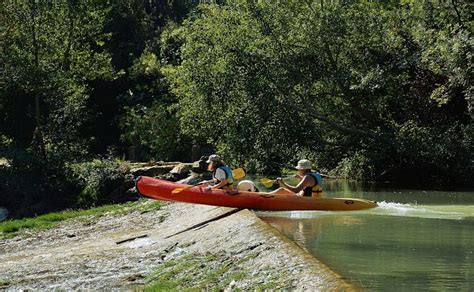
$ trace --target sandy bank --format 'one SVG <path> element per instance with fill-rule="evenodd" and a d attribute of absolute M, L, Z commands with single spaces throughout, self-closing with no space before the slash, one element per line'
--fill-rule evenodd
<path fill-rule="evenodd" d="M 120 216 L 109 214 L 96 218 L 83 218 L 64 222 L 54 229 L 30 232 L 11 239 L 1 239 L 0 247 L 0 288 L 15 289 L 82 289 L 141 288 L 154 283 L 157 288 L 168 289 L 195 288 L 202 289 L 213 288 L 225 290 L 234 288 L 247 289 L 277 289 L 284 288 L 302 290 L 352 290 L 351 286 L 321 263 L 259 219 L 251 211 L 187 204 L 174 203 L 166 204 L 159 210 L 143 213 L 136 211 Z"/>

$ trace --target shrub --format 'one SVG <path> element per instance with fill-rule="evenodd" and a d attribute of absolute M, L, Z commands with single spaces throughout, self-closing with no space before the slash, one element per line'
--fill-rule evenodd
<path fill-rule="evenodd" d="M 340 161 L 335 171 L 337 175 L 342 176 L 348 178 L 359 180 L 364 180 L 372 178 L 374 174 L 374 167 L 364 151 L 357 151 L 352 156 L 344 158 Z"/>
<path fill-rule="evenodd" d="M 106 203 L 110 193 L 123 183 L 128 167 L 123 163 L 118 160 L 112 159 L 95 159 L 89 162 L 85 162 L 71 165 L 70 168 L 73 176 L 82 188 L 82 190 L 75 199 L 76 204 L 80 207 L 88 207 Z"/>

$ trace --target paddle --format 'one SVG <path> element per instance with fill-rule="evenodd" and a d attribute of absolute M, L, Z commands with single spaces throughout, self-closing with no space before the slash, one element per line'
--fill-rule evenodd
<path fill-rule="evenodd" d="M 239 168 L 232 170 L 232 174 L 234 179 L 238 179 L 243 178 L 246 174 L 244 170 L 245 169 Z M 176 188 L 172 190 L 172 194 L 176 194 L 181 192 L 183 191 L 202 184 L 207 182 L 209 181 L 205 181 L 194 185 L 192 185 L 184 187 Z"/>
<path fill-rule="evenodd" d="M 272 187 L 276 180 L 277 179 L 271 180 L 267 178 L 261 178 L 260 181 L 266 188 L 268 188 Z M 283 178 L 286 178 L 295 177 L 296 175 L 296 174 L 294 175 L 290 175 Z"/>
<path fill-rule="evenodd" d="M 242 178 L 246 175 L 245 170 L 241 168 L 237 168 L 237 169 L 232 170 L 232 174 L 234 179 L 238 179 Z"/>
<path fill-rule="evenodd" d="M 260 181 L 266 188 L 268 188 L 272 187 L 275 182 L 275 180 L 271 180 L 267 178 L 261 178 Z"/>

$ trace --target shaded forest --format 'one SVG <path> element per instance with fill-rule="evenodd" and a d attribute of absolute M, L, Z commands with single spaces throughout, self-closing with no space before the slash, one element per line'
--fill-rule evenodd
<path fill-rule="evenodd" d="M 426 186 L 472 186 L 474 169 L 473 125 L 474 103 L 472 80 L 473 52 L 473 5 L 467 1 L 276 1 L 191 1 L 129 0 L 116 2 L 67 0 L 63 1 L 7 1 L 0 4 L 0 189 L 0 206 L 45 204 L 54 209 L 99 204 L 105 178 L 111 181 L 120 176 L 123 160 L 192 161 L 191 149 L 212 150 L 224 155 L 228 163 L 252 173 L 277 173 L 302 158 L 312 159 L 326 173 L 357 180 L 420 184 Z"/>

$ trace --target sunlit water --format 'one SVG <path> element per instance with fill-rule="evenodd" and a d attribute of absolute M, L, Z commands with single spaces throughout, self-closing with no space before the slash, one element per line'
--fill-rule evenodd
<path fill-rule="evenodd" d="M 340 182 L 326 182 L 326 197 L 348 197 L 365 198 L 378 201 L 380 206 L 371 210 L 343 212 L 300 211 L 286 212 L 257 212 L 258 215 L 340 274 L 365 290 L 388 291 L 412 291 L 416 290 L 451 291 L 474 291 L 474 192 L 455 192 L 400 190 L 381 188 L 364 188 L 359 185 Z"/>

